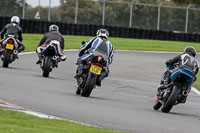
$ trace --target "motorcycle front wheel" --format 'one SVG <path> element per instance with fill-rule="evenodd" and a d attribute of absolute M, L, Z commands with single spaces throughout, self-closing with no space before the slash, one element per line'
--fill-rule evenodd
<path fill-rule="evenodd" d="M 154 104 L 154 107 L 153 105 L 154 110 L 158 110 L 162 105 L 162 103 L 161 103 L 159 98 L 158 97 Z"/>

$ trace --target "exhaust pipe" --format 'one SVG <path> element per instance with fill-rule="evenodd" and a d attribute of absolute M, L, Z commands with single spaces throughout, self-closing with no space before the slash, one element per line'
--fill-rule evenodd
<path fill-rule="evenodd" d="M 17 52 L 19 51 L 15 50 L 12 52 L 16 55 L 19 53 Z"/>
<path fill-rule="evenodd" d="M 52 58 L 55 62 L 57 60 L 57 56 L 53 56 Z"/>
<path fill-rule="evenodd" d="M 187 91 L 183 91 L 182 94 L 184 96 L 188 96 L 188 92 Z"/>

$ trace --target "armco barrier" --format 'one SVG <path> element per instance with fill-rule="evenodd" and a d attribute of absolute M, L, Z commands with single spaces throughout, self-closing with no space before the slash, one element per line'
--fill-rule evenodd
<path fill-rule="evenodd" d="M 101 28 L 106 28 L 109 32 L 111 37 L 135 38 L 140 39 L 165 40 L 174 41 L 197 42 L 200 42 L 200 34 L 186 33 L 174 32 L 168 31 L 164 31 L 150 30 L 138 28 L 119 27 L 113 26 L 107 26 L 88 24 L 71 24 L 60 22 L 52 22 L 46 21 L 34 20 L 22 19 L 20 23 L 20 25 L 23 29 L 23 33 L 38 33 L 43 34 L 48 31 L 48 27 L 52 24 L 55 24 L 59 26 L 60 30 L 61 33 L 65 35 L 72 35 L 91 36 L 95 36 L 97 30 Z M 10 23 L 10 18 L 8 17 L 1 17 L 0 15 L 0 31 L 6 24 Z"/>

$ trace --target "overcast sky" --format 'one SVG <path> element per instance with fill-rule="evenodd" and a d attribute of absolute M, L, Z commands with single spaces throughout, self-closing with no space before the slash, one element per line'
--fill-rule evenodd
<path fill-rule="evenodd" d="M 39 4 L 39 0 L 26 0 L 27 3 L 33 7 L 38 6 Z M 60 4 L 60 0 L 51 0 L 51 5 L 52 7 L 57 6 Z M 49 0 L 40 0 L 40 5 L 42 6 L 49 6 Z"/>

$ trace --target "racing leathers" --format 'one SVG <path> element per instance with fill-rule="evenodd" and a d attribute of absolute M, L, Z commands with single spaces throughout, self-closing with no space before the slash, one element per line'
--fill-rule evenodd
<path fill-rule="evenodd" d="M 193 71 L 193 73 L 195 77 L 194 76 L 194 80 L 193 82 L 197 81 L 196 80 L 196 76 L 199 70 L 199 64 L 197 60 L 196 60 L 194 56 L 184 53 L 179 55 L 173 58 L 168 60 L 165 64 L 169 66 L 172 66 L 177 63 L 177 68 L 175 69 L 170 69 L 164 73 L 164 80 L 165 81 L 161 80 L 161 84 L 158 89 L 159 90 L 165 89 L 167 85 L 168 84 L 170 79 L 170 75 L 176 71 L 178 69 L 187 68 Z"/>
<path fill-rule="evenodd" d="M 83 72 L 83 68 L 85 64 L 87 59 L 91 57 L 89 56 L 92 56 L 92 52 L 96 50 L 100 45 L 105 45 L 106 49 L 107 49 L 106 53 L 108 54 L 108 59 L 107 64 L 106 71 L 101 74 L 98 80 L 99 82 L 99 86 L 101 86 L 101 81 L 106 77 L 108 77 L 109 71 L 109 66 L 112 62 L 113 60 L 113 56 L 114 50 L 113 46 L 110 41 L 103 37 L 94 37 L 96 38 L 89 39 L 84 45 L 80 47 L 79 52 L 79 57 L 77 63 L 78 67 L 77 69 L 77 73 L 75 77 L 76 79 L 80 77 L 81 76 Z M 104 42 L 106 43 L 101 43 Z"/>
<path fill-rule="evenodd" d="M 39 43 L 37 48 L 36 51 L 39 57 L 39 62 L 38 60 L 37 64 L 41 63 L 42 58 L 41 54 L 42 52 L 47 46 L 51 41 L 57 42 L 59 43 L 53 43 L 56 44 L 56 49 L 59 55 L 61 60 L 63 61 L 66 60 L 66 56 L 63 51 L 64 49 L 64 39 L 61 33 L 57 31 L 50 31 L 46 33 L 45 33 L 43 37 Z"/>
<path fill-rule="evenodd" d="M 20 52 L 24 50 L 25 48 L 23 44 L 22 43 L 23 38 L 22 35 L 22 30 L 20 26 L 18 24 L 14 23 L 9 23 L 11 24 L 7 24 L 3 29 L 1 32 L 1 38 L 2 40 L 0 42 L 0 51 L 4 51 L 3 50 L 3 46 L 2 45 L 7 39 L 8 38 L 11 36 L 14 36 L 16 43 L 17 41 L 18 46 L 17 51 Z M 5 34 L 5 39 L 4 37 Z M 0 52 L 1 53 L 3 52 Z"/>

